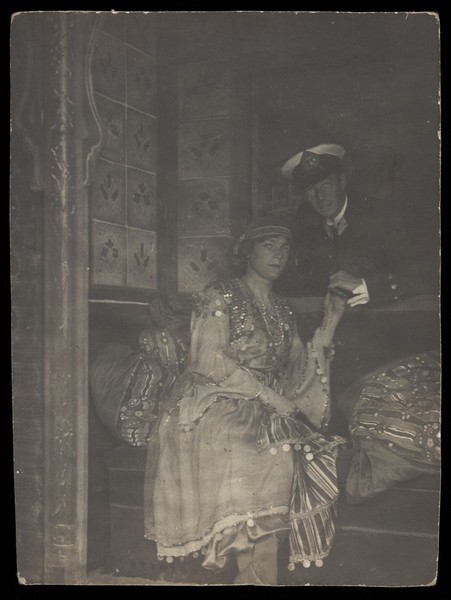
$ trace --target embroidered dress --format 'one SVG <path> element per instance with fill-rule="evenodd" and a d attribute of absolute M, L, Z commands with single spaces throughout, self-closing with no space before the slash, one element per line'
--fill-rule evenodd
<path fill-rule="evenodd" d="M 211 569 L 223 567 L 230 553 L 245 550 L 262 536 L 285 531 L 289 534 L 291 551 L 289 568 L 299 561 L 308 567 L 313 560 L 320 567 L 333 542 L 335 506 L 338 494 L 335 463 L 337 447 L 343 440 L 339 438 L 327 439 L 322 432 L 330 416 L 329 387 L 329 357 L 323 346 L 320 329 L 305 346 L 297 333 L 295 317 L 285 301 L 271 293 L 271 310 L 260 304 L 241 278 L 210 285 L 198 296 L 192 316 L 190 353 L 187 370 L 176 381 L 149 443 L 145 488 L 145 536 L 156 541 L 159 557 L 168 561 L 201 551 L 204 555 L 203 566 Z M 281 415 L 257 398 L 266 385 L 293 401 L 305 417 L 300 419 Z"/>

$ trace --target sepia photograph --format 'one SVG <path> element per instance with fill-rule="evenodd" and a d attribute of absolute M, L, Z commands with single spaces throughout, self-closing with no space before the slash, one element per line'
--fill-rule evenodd
<path fill-rule="evenodd" d="M 399 588 L 435 587 L 440 578 L 441 388 L 440 288 L 441 98 L 440 15 L 434 12 L 246 11 L 24 11 L 10 15 L 10 192 L 9 205 L 15 548 L 17 585 L 124 586 L 329 586 Z"/>

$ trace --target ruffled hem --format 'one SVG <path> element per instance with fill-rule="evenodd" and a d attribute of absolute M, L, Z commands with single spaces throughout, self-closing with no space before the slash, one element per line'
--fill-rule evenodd
<path fill-rule="evenodd" d="M 298 564 L 308 569 L 313 563 L 316 567 L 323 567 L 323 560 L 329 556 L 332 546 L 335 531 L 333 514 L 336 504 L 336 498 L 326 504 L 313 510 L 301 513 L 289 512 L 288 507 L 279 507 L 238 515 L 230 515 L 222 519 L 215 524 L 211 531 L 200 538 L 183 544 L 168 546 L 160 544 L 155 536 L 148 535 L 147 538 L 157 542 L 157 555 L 159 560 L 165 560 L 171 564 L 175 558 L 183 560 L 189 556 L 196 558 L 203 556 L 202 566 L 207 569 L 220 569 L 225 566 L 228 554 L 238 551 L 244 551 L 252 546 L 256 540 L 270 534 L 286 531 L 289 533 L 290 553 L 287 568 L 293 571 Z M 300 537 L 294 531 L 304 527 L 304 522 L 310 521 L 319 513 L 329 523 L 330 528 L 326 539 L 322 541 L 326 547 L 308 551 L 299 546 Z"/>
<path fill-rule="evenodd" d="M 260 527 L 259 522 L 265 517 L 286 515 L 287 517 L 290 509 L 287 505 L 254 511 L 249 511 L 244 514 L 234 514 L 226 516 L 215 523 L 212 529 L 201 537 L 195 540 L 180 544 L 174 545 L 165 545 L 160 543 L 157 536 L 147 535 L 145 537 L 154 541 L 157 543 L 157 555 L 163 559 L 183 557 L 201 552 L 202 554 L 209 553 L 208 545 L 212 542 L 221 540 L 221 536 L 226 529 L 245 525 L 252 530 L 252 534 L 247 536 L 250 543 L 259 537 L 268 533 L 264 527 Z M 211 555 L 207 561 L 213 565 L 216 563 L 220 569 L 223 565 L 224 560 L 215 560 Z M 288 521 L 285 526 L 280 525 L 275 531 L 280 530 L 287 530 L 290 528 Z"/>

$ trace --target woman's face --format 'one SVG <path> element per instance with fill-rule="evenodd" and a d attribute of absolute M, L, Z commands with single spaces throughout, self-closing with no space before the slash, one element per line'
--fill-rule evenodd
<path fill-rule="evenodd" d="M 271 281 L 275 281 L 281 274 L 286 265 L 289 253 L 290 247 L 289 241 L 283 236 L 276 236 L 260 241 L 256 241 L 248 257 L 248 271 L 251 270 L 264 279 Z"/>

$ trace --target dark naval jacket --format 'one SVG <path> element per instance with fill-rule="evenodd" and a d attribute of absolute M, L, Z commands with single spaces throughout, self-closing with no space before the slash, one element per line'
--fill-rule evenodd
<path fill-rule="evenodd" d="M 399 220 L 385 210 L 378 201 L 367 197 L 348 192 L 348 203 L 344 216 L 345 224 L 340 236 L 335 228 L 331 226 L 307 204 L 302 205 L 291 222 L 293 237 L 293 250 L 297 265 L 277 286 L 277 292 L 289 297 L 302 296 L 323 296 L 326 292 L 330 276 L 337 271 L 343 270 L 358 278 L 364 278 L 368 289 L 371 304 L 379 303 L 393 303 L 405 298 L 427 292 L 423 283 L 420 266 L 421 260 L 412 256 L 412 243 Z"/>

